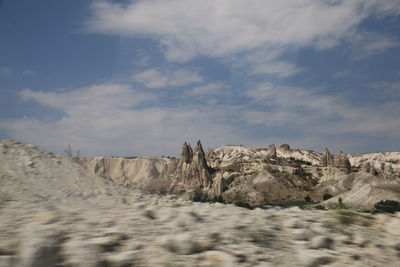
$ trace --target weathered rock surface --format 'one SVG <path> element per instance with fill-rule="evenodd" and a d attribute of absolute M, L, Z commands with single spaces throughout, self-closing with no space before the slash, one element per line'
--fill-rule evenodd
<path fill-rule="evenodd" d="M 319 166 L 324 167 L 333 167 L 334 165 L 334 158 L 333 156 L 328 149 L 329 148 L 325 148 L 325 150 L 321 158 L 321 160 Z"/>
<path fill-rule="evenodd" d="M 380 197 L 376 195 L 377 190 L 364 190 L 364 184 L 381 186 L 387 184 L 399 183 L 396 179 L 400 174 L 400 161 L 396 161 L 396 153 L 366 154 L 345 154 L 341 152 L 333 156 L 327 148 L 323 154 L 308 150 L 294 149 L 285 143 L 277 150 L 273 144 L 266 149 L 257 149 L 244 146 L 225 146 L 215 150 L 210 149 L 205 154 L 199 141 L 194 151 L 188 143 L 183 144 L 181 158 L 125 159 L 118 158 L 82 159 L 83 164 L 91 172 L 113 180 L 119 184 L 130 185 L 138 185 L 147 192 L 156 193 L 167 193 L 188 194 L 189 198 L 204 199 L 214 199 L 222 197 L 227 202 L 243 202 L 253 205 L 262 205 L 266 203 L 293 200 L 302 200 L 306 197 L 316 200 L 321 200 L 324 194 L 330 194 L 336 196 L 343 194 L 342 198 L 345 204 L 358 207 L 364 203 L 364 208 L 369 208 L 374 204 L 364 200 L 368 198 L 374 201 Z M 393 200 L 397 199 L 396 194 L 388 193 L 383 195 Z"/>
<path fill-rule="evenodd" d="M 268 146 L 267 150 L 267 154 L 270 156 L 276 157 L 277 155 L 277 153 L 276 148 L 274 144 L 272 144 Z"/>

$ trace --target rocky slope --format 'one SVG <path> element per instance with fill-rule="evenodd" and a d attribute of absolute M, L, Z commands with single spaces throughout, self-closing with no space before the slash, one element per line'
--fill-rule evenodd
<path fill-rule="evenodd" d="M 373 215 L 344 210 L 334 210 L 328 211 L 291 209 L 259 209 L 249 210 L 231 205 L 198 203 L 180 199 L 173 195 L 162 196 L 154 195 L 145 195 L 134 187 L 121 187 L 89 174 L 71 158 L 44 153 L 29 145 L 25 145 L 12 141 L 0 140 L 0 266 L 213 266 L 250 266 L 397 266 L 400 255 L 400 214 L 388 215 L 383 214 Z M 187 158 L 188 162 L 206 164 L 200 161 L 202 153 L 199 147 Z M 197 173 L 201 170 L 181 161 L 179 170 Z"/>
<path fill-rule="evenodd" d="M 285 144 L 276 149 L 275 145 L 271 145 L 266 148 L 252 148 L 244 146 L 226 146 L 204 153 L 200 141 L 194 150 L 189 144 L 185 143 L 182 149 L 182 155 L 180 159 L 125 159 L 105 158 L 83 159 L 82 162 L 91 172 L 113 180 L 120 184 L 136 184 L 148 191 L 155 192 L 159 191 L 182 194 L 186 193 L 192 197 L 200 192 L 205 198 L 212 199 L 220 196 L 227 202 L 243 202 L 254 206 L 291 200 L 302 200 L 307 196 L 316 201 L 320 201 L 325 194 L 340 196 L 347 205 L 360 208 L 372 208 L 375 202 L 388 199 L 399 200 L 400 196 L 397 191 L 393 190 L 400 182 L 400 153 L 345 154 L 341 152 L 333 156 L 327 148 L 324 153 L 318 153 L 310 150 L 292 149 L 289 145 Z M 328 203 L 337 201 L 338 197 Z"/>

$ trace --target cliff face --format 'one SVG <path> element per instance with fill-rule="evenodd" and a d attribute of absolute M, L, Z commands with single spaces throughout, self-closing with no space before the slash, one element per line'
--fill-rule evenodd
<path fill-rule="evenodd" d="M 117 183 L 125 185 L 135 185 L 156 192 L 166 192 L 182 194 L 193 192 L 199 190 L 210 198 L 221 196 L 228 202 L 242 201 L 255 205 L 271 202 L 301 199 L 308 195 L 315 200 L 320 200 L 324 194 L 340 195 L 344 194 L 361 199 L 369 196 L 359 196 L 356 192 L 368 192 L 361 186 L 365 184 L 393 184 L 400 175 L 400 153 L 356 154 L 345 154 L 341 152 L 333 156 L 327 148 L 323 154 L 308 150 L 294 149 L 285 144 L 276 150 L 275 145 L 257 149 L 244 146 L 225 146 L 205 153 L 199 140 L 194 149 L 187 143 L 183 143 L 181 157 L 177 159 L 164 158 L 152 159 L 138 158 L 134 159 L 114 158 L 102 158 L 82 159 L 82 164 L 93 173 L 111 179 Z M 370 192 L 378 192 L 376 189 Z M 390 196 L 394 194 L 383 194 Z"/>
<path fill-rule="evenodd" d="M 178 159 L 162 158 L 132 158 L 134 159 L 124 158 L 97 157 L 93 158 L 81 158 L 80 163 L 92 174 L 113 180 L 115 183 L 123 185 L 134 185 L 143 186 L 156 179 L 165 178 L 171 179 L 173 175 L 175 175 L 178 163 Z"/>

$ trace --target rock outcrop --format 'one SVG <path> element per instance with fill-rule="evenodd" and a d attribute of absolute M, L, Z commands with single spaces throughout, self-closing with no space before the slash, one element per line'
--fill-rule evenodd
<path fill-rule="evenodd" d="M 200 141 L 200 139 L 197 143 L 196 147 L 193 151 L 190 145 L 185 142 L 183 146 L 181 160 L 178 167 L 179 172 L 176 178 L 177 182 L 181 184 L 185 189 L 195 189 L 199 188 L 201 189 L 210 188 L 212 183 L 211 174 L 211 169 L 208 165 L 206 157 Z"/>
<path fill-rule="evenodd" d="M 329 152 L 328 148 L 325 148 L 325 150 L 321 158 L 319 166 L 324 167 L 332 167 L 334 164 L 334 159 L 333 155 Z"/>
<path fill-rule="evenodd" d="M 400 152 L 361 154 L 345 154 L 341 152 L 333 156 L 327 148 L 323 154 L 309 150 L 293 149 L 288 145 L 283 145 L 277 150 L 273 144 L 266 148 L 253 148 L 241 145 L 228 145 L 214 150 L 210 149 L 205 153 L 199 140 L 194 150 L 188 143 L 183 144 L 181 158 L 137 158 L 133 159 L 113 158 L 103 158 L 81 159 L 81 163 L 86 162 L 85 166 L 94 173 L 124 185 L 135 185 L 150 193 L 167 192 L 188 196 L 200 196 L 203 201 L 223 198 L 227 203 L 242 202 L 255 206 L 278 201 L 298 200 L 308 196 L 315 200 L 322 200 L 323 194 L 328 193 L 334 196 L 340 195 L 351 190 L 356 193 L 361 190 L 359 185 L 365 184 L 397 183 L 395 179 L 400 175 Z M 377 190 L 371 190 L 372 194 L 376 194 Z M 366 194 L 359 199 L 371 196 Z M 31 162 L 26 163 L 30 169 Z M 369 178 L 364 181 L 365 176 Z"/>
<path fill-rule="evenodd" d="M 322 167 L 334 167 L 347 170 L 345 171 L 349 173 L 351 169 L 351 165 L 349 160 L 346 155 L 341 151 L 337 154 L 334 156 L 331 154 L 327 148 L 325 148 L 325 151 L 322 156 L 321 159 L 319 166 Z"/>
<path fill-rule="evenodd" d="M 291 149 L 289 145 L 287 144 L 282 144 L 279 149 L 281 151 L 279 152 L 287 153 L 291 152 Z"/>
<path fill-rule="evenodd" d="M 267 155 L 274 157 L 278 156 L 277 155 L 277 153 L 276 148 L 274 144 L 270 144 L 268 147 L 267 151 Z"/>
<path fill-rule="evenodd" d="M 334 167 L 346 169 L 345 170 L 348 172 L 350 172 L 351 168 L 351 166 L 350 162 L 345 154 L 341 151 L 336 155 L 335 154 L 334 161 Z"/>
<path fill-rule="evenodd" d="M 212 149 L 208 149 L 206 153 L 206 158 L 209 159 L 213 159 L 217 156 L 214 150 Z"/>
<path fill-rule="evenodd" d="M 193 151 L 191 146 L 185 142 L 183 145 L 181 157 L 184 162 L 188 164 L 190 164 L 193 157 Z"/>

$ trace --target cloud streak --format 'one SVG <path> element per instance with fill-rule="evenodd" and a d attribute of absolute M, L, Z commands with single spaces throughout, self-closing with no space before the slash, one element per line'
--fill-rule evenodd
<path fill-rule="evenodd" d="M 323 1 L 315 0 L 299 0 L 295 1 L 287 0 L 250 0 L 246 1 L 236 0 L 168 0 L 140 0 L 123 4 L 106 1 L 95 1 L 92 7 L 93 14 L 87 25 L 88 30 L 93 32 L 123 36 L 145 36 L 158 40 L 164 47 L 166 56 L 170 61 L 184 62 L 200 55 L 219 57 L 250 51 L 262 48 L 313 47 L 319 49 L 327 49 L 336 46 L 344 39 L 351 38 L 358 33 L 357 28 L 368 16 L 378 16 L 382 17 L 400 13 L 400 9 L 397 0 L 361 0 L 345 1 L 327 0 Z M 387 44 L 378 44 L 374 41 L 365 49 L 376 52 L 391 46 Z"/>
<path fill-rule="evenodd" d="M 185 70 L 182 69 L 173 71 L 165 71 L 161 72 L 160 70 L 153 68 L 147 69 L 139 73 L 133 75 L 133 81 L 137 82 L 149 88 L 158 88 L 173 87 L 182 86 L 199 83 L 203 82 L 203 78 L 195 71 Z"/>

